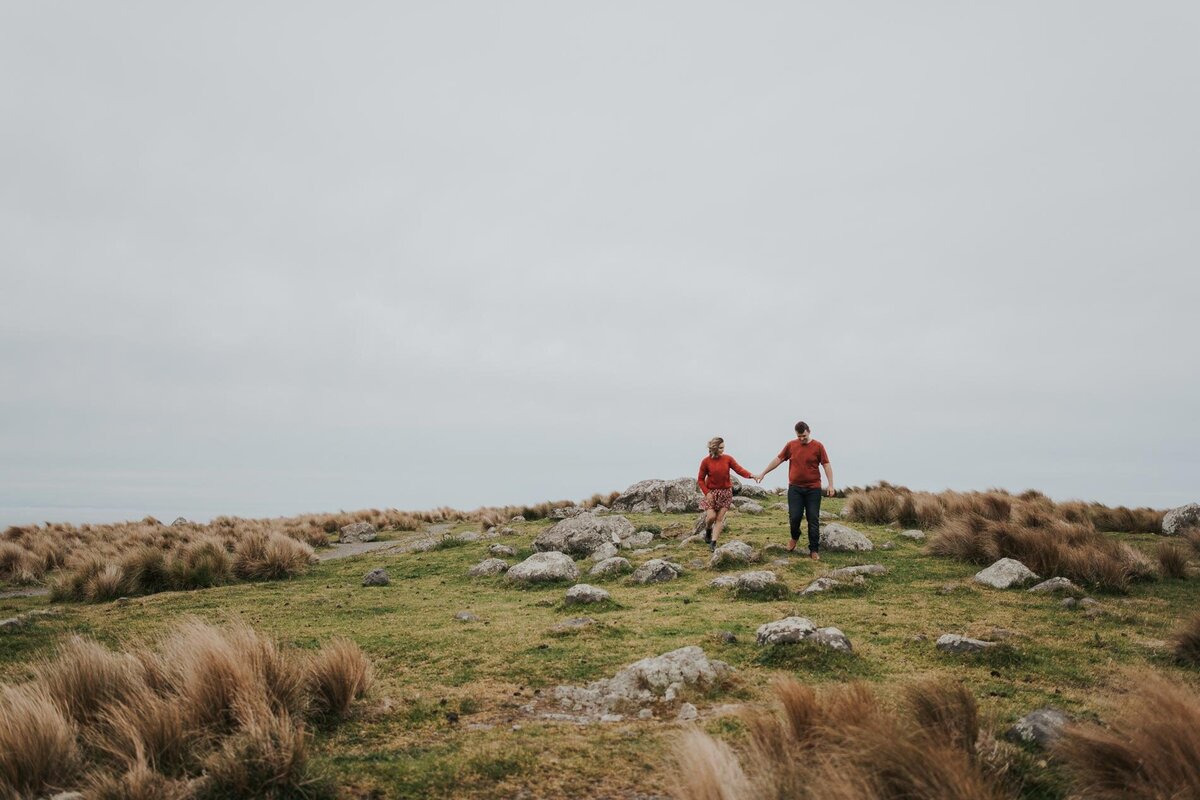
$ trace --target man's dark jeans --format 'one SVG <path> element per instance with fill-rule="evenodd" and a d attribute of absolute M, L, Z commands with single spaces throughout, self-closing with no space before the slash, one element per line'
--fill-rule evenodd
<path fill-rule="evenodd" d="M 808 521 L 808 543 L 810 552 L 817 552 L 819 548 L 819 515 L 822 492 L 821 488 L 804 488 L 788 485 L 788 497 L 790 532 L 791 540 L 799 541 L 801 524 L 806 514 Z"/>

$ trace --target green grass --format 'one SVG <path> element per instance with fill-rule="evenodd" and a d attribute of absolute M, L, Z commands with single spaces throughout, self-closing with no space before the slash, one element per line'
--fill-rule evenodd
<path fill-rule="evenodd" d="M 974 693 L 996 731 L 1034 708 L 1051 702 L 1075 714 L 1101 715 L 1109 698 L 1150 667 L 1197 680 L 1196 673 L 1173 665 L 1165 643 L 1188 609 L 1200 607 L 1200 579 L 1135 584 L 1127 595 L 1096 595 L 1106 612 L 1094 619 L 1059 607 L 1060 598 L 994 590 L 969 583 L 978 567 L 924 555 L 920 544 L 896 536 L 899 529 L 853 524 L 877 544 L 891 540 L 895 549 L 861 554 L 824 553 L 822 562 L 775 554 L 745 569 L 772 569 L 792 592 L 745 600 L 707 586 L 717 571 L 689 568 L 678 581 L 646 586 L 590 578 L 582 561 L 580 581 L 605 585 L 613 601 L 597 606 L 564 606 L 565 584 L 516 589 L 501 578 L 471 579 L 466 570 L 486 557 L 489 542 L 500 541 L 528 556 L 533 538 L 549 521 L 515 523 L 516 536 L 447 545 L 424 553 L 370 554 L 322 563 L 305 575 L 284 581 L 171 592 L 94 605 L 59 603 L 61 613 L 0 636 L 0 678 L 10 683 L 28 678 L 30 664 L 70 632 L 84 632 L 110 644 L 152 637 L 189 615 L 218 622 L 237 617 L 297 647 L 312 648 L 338 634 L 358 641 L 376 665 L 377 687 L 354 717 L 336 730 L 315 732 L 315 760 L 348 797 L 512 797 L 526 790 L 534 797 L 665 794 L 663 765 L 678 729 L 668 719 L 587 727 L 542 721 L 521 711 L 529 703 L 554 712 L 553 687 L 605 678 L 633 661 L 693 644 L 736 668 L 736 678 L 723 694 L 697 700 L 703 714 L 720 703 L 769 703 L 772 678 L 791 675 L 812 683 L 867 679 L 889 693 L 915 677 L 936 673 L 959 677 Z M 850 654 L 803 646 L 761 648 L 754 643 L 758 625 L 793 614 L 842 629 L 855 646 Z M 889 574 L 867 578 L 863 587 L 800 598 L 794 592 L 830 569 L 860 563 L 882 563 Z M 788 541 L 785 511 L 769 510 L 761 516 L 733 516 L 737 538 L 758 549 Z M 1013 632 L 1003 647 L 976 657 L 948 657 L 933 646 L 938 635 L 949 632 L 989 639 L 995 627 Z M 1032 754 L 1018 765 L 1027 797 L 1061 797 L 1061 779 L 1044 760 Z M 666 537 L 690 534 L 694 515 L 627 515 L 637 529 L 658 526 Z M 658 556 L 683 564 L 709 556 L 703 544 L 680 548 L 668 537 L 668 549 L 630 558 L 637 564 Z M 703 726 L 735 743 L 743 730 L 735 717 L 702 717 Z M 49 604 L 43 597 L 0 599 L 0 618 Z M 391 585 L 364 589 L 361 576 L 378 565 L 388 569 Z M 596 624 L 565 634 L 550 630 L 565 619 L 587 616 Z M 1114 534 L 1151 554 L 1158 540 L 1150 534 Z M 453 620 L 457 611 L 470 611 L 480 620 L 464 623 Z M 715 638 L 726 629 L 738 637 L 733 645 Z M 964 588 L 947 595 L 937 591 L 948 582 Z M 838 510 L 843 501 L 825 499 L 824 508 Z"/>

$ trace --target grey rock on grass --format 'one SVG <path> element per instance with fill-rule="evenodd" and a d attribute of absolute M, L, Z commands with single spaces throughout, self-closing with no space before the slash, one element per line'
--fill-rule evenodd
<path fill-rule="evenodd" d="M 879 564 L 869 564 L 867 565 L 861 565 L 849 566 L 836 569 L 830 571 L 826 576 L 838 579 L 851 578 L 858 575 L 866 575 L 875 576 L 882 575 L 887 573 L 887 568 Z"/>
<path fill-rule="evenodd" d="M 613 511 L 637 513 L 659 512 L 666 513 L 681 513 L 698 511 L 702 494 L 694 477 L 687 477 L 670 480 L 652 479 L 637 482 L 628 488 L 614 500 L 611 506 Z"/>
<path fill-rule="evenodd" d="M 1192 503 L 1169 510 L 1164 516 L 1161 527 L 1161 534 L 1166 535 L 1178 535 L 1188 528 L 1200 528 L 1200 503 Z"/>
<path fill-rule="evenodd" d="M 528 584 L 545 583 L 567 580 L 576 581 L 579 576 L 579 570 L 569 556 L 557 551 L 534 553 L 522 562 L 507 570 L 506 579 L 512 582 Z"/>
<path fill-rule="evenodd" d="M 506 572 L 509 568 L 508 563 L 498 558 L 489 558 L 475 565 L 468 570 L 468 575 L 472 577 L 494 576 Z"/>
<path fill-rule="evenodd" d="M 1022 585 L 1031 581 L 1038 581 L 1040 577 L 1027 568 L 1024 564 L 1014 559 L 1008 558 L 1001 558 L 988 567 L 976 574 L 973 579 L 975 582 L 1000 589 L 1005 589 Z"/>
<path fill-rule="evenodd" d="M 678 564 L 662 559 L 651 559 L 637 568 L 629 579 L 631 583 L 638 584 L 658 583 L 673 580 L 682 573 L 682 567 Z"/>
<path fill-rule="evenodd" d="M 557 523 L 539 534 L 534 541 L 535 549 L 542 552 L 555 551 L 583 557 L 588 556 L 604 544 L 619 544 L 622 539 L 629 536 L 635 532 L 633 524 L 620 515 L 597 517 L 589 513 L 583 513 Z"/>
<path fill-rule="evenodd" d="M 1035 585 L 1027 590 L 1029 593 L 1048 594 L 1064 592 L 1072 593 L 1079 590 L 1077 586 L 1067 578 L 1061 577 L 1053 577 Z"/>
<path fill-rule="evenodd" d="M 377 531 L 374 526 L 369 523 L 363 522 L 359 522 L 343 526 L 339 531 L 339 543 L 367 542 L 375 541 L 377 537 Z"/>
<path fill-rule="evenodd" d="M 1004 735 L 1011 741 L 1032 744 L 1043 749 L 1047 748 L 1061 736 L 1063 728 L 1071 721 L 1069 716 L 1057 708 L 1045 707 L 1031 712 L 1016 722 Z"/>
<path fill-rule="evenodd" d="M 472 613 L 467 611 L 460 611 L 455 614 L 454 619 L 461 622 L 472 622 L 479 621 L 478 617 Z"/>
<path fill-rule="evenodd" d="M 630 534 L 621 540 L 620 545 L 621 549 L 635 549 L 648 547 L 653 543 L 654 535 L 649 531 L 638 531 Z"/>
<path fill-rule="evenodd" d="M 778 583 L 778 576 L 772 571 L 750 571 L 733 575 L 723 575 L 711 581 L 710 585 L 719 588 L 731 588 L 739 590 L 753 592 L 765 590 L 769 586 Z"/>
<path fill-rule="evenodd" d="M 873 544 L 865 535 L 849 527 L 837 522 L 831 522 L 820 526 L 819 536 L 821 549 L 834 552 L 865 552 L 874 549 Z"/>
<path fill-rule="evenodd" d="M 710 660 L 699 646 L 689 646 L 657 656 L 643 659 L 621 669 L 611 678 L 598 680 L 585 686 L 557 686 L 554 693 L 563 709 L 582 715 L 584 721 L 594 721 L 606 714 L 631 713 L 654 704 L 676 702 L 685 691 L 709 691 L 717 687 L 723 679 L 734 671 L 729 665 L 717 660 Z"/>
<path fill-rule="evenodd" d="M 387 586 L 391 582 L 387 571 L 383 568 L 377 568 L 367 572 L 362 581 L 363 587 L 372 586 Z"/>
<path fill-rule="evenodd" d="M 580 617 L 576 618 L 571 618 L 560 622 L 551 627 L 550 632 L 555 633 L 566 633 L 578 631 L 591 626 L 595 624 L 595 620 L 588 617 Z"/>
<path fill-rule="evenodd" d="M 612 600 L 609 592 L 603 589 L 586 584 L 576 584 L 568 589 L 565 596 L 565 605 L 579 605 L 600 603 Z"/>
<path fill-rule="evenodd" d="M 845 652 L 852 652 L 852 644 L 842 631 L 834 627 L 817 628 L 809 619 L 802 617 L 788 617 L 783 619 L 761 625 L 756 632 L 756 643 L 761 646 L 807 642 Z"/>
<path fill-rule="evenodd" d="M 734 540 L 718 546 L 709 559 L 709 566 L 714 568 L 742 564 L 748 564 L 757 560 L 757 553 L 747 544 L 738 540 Z"/>
<path fill-rule="evenodd" d="M 808 596 L 830 591 L 842 585 L 841 582 L 829 577 L 821 577 L 814 580 L 803 589 L 798 592 L 801 596 Z"/>
<path fill-rule="evenodd" d="M 939 637 L 936 643 L 937 649 L 949 653 L 958 654 L 973 653 L 996 647 L 997 643 L 968 638 L 960 635 L 947 633 Z"/>
<path fill-rule="evenodd" d="M 908 529 L 900 532 L 898 535 L 905 538 L 915 541 L 922 541 L 927 537 L 923 531 L 915 529 Z"/>
<path fill-rule="evenodd" d="M 592 567 L 588 574 L 591 576 L 600 577 L 623 574 L 633 571 L 633 567 L 631 563 L 628 559 L 617 556 L 613 556 L 598 562 Z"/>
<path fill-rule="evenodd" d="M 489 545 L 488 550 L 489 554 L 496 557 L 515 557 L 516 553 L 512 547 L 501 544 L 496 543 Z"/>

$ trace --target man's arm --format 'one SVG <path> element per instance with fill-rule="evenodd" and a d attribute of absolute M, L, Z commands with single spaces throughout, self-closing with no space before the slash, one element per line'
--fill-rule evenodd
<path fill-rule="evenodd" d="M 780 465 L 783 461 L 778 457 L 774 458 L 760 474 L 754 477 L 757 481 L 761 482 L 764 477 Z"/>
<path fill-rule="evenodd" d="M 826 492 L 827 496 L 833 497 L 835 495 L 836 491 L 834 487 L 834 481 L 831 463 L 827 462 L 822 465 L 826 478 L 827 487 Z"/>

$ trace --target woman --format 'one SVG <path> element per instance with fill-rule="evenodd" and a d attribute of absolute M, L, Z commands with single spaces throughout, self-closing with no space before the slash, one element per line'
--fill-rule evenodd
<path fill-rule="evenodd" d="M 743 477 L 748 478 L 754 477 L 750 472 L 742 467 L 730 456 L 724 454 L 724 442 L 722 437 L 715 437 L 708 442 L 709 456 L 701 461 L 698 477 L 698 482 L 704 497 L 701 502 L 701 508 L 706 511 L 705 524 L 705 541 L 714 551 L 723 526 L 725 517 L 732 503 L 732 485 L 730 477 L 730 469 Z"/>

